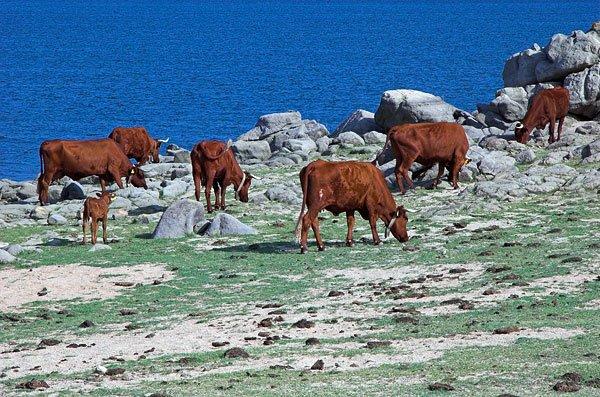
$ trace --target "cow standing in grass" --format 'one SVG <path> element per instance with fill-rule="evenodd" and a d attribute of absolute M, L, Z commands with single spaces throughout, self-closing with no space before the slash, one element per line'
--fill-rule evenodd
<path fill-rule="evenodd" d="M 438 185 L 445 169 L 449 169 L 449 181 L 455 189 L 458 188 L 458 175 L 461 167 L 470 161 L 467 157 L 469 145 L 464 129 L 461 125 L 455 123 L 439 122 L 433 123 L 404 124 L 392 127 L 388 132 L 387 140 L 384 148 L 390 143 L 396 159 L 395 174 L 400 193 L 405 193 L 403 180 L 412 188 L 414 184 L 408 174 L 409 169 L 415 161 L 421 164 L 425 167 L 413 174 L 416 178 L 437 163 L 438 167 L 438 174 L 433 183 L 434 188 Z"/>
<path fill-rule="evenodd" d="M 524 144 L 527 142 L 532 131 L 537 128 L 543 130 L 548 124 L 549 128 L 549 138 L 547 142 L 552 143 L 561 139 L 563 123 L 569 109 L 569 92 L 566 88 L 560 87 L 550 89 L 542 90 L 532 99 L 531 104 L 523 120 L 515 125 L 515 137 L 518 142 Z M 558 120 L 558 136 L 555 140 L 555 124 Z"/>
<path fill-rule="evenodd" d="M 48 204 L 48 188 L 51 183 L 65 176 L 75 180 L 94 175 L 99 176 L 102 191 L 106 191 L 106 183 L 114 181 L 122 190 L 123 186 L 121 178 L 125 177 L 127 185 L 130 181 L 133 186 L 147 188 L 145 178 L 142 170 L 133 165 L 117 144 L 112 139 L 102 139 L 98 140 L 49 140 L 42 143 L 39 150 L 40 162 L 40 174 L 38 178 L 37 189 L 40 205 Z"/>
<path fill-rule="evenodd" d="M 115 127 L 108 138 L 114 140 L 122 149 L 128 158 L 133 158 L 140 164 L 144 164 L 151 158 L 154 163 L 158 163 L 160 161 L 159 154 L 161 144 L 169 141 L 169 139 L 164 140 L 152 138 L 144 127 Z"/>
<path fill-rule="evenodd" d="M 338 216 L 342 211 L 346 213 L 348 229 L 346 239 L 346 246 L 353 246 L 353 230 L 355 222 L 355 212 L 359 212 L 362 218 L 369 221 L 373 238 L 373 242 L 376 246 L 381 243 L 376 226 L 378 218 L 386 224 L 386 238 L 389 230 L 395 238 L 402 242 L 408 241 L 408 236 L 406 228 L 407 218 L 405 209 L 401 206 L 397 206 L 389 190 L 380 170 L 370 163 L 353 161 L 337 162 L 329 162 L 321 160 L 315 160 L 302 169 L 300 173 L 300 179 L 303 195 L 303 201 L 296 227 L 296 234 L 300 237 L 301 253 L 305 253 L 307 249 L 307 236 L 309 227 L 313 229 L 319 251 L 324 250 L 324 244 L 320 234 L 318 215 L 323 208 Z"/>
<path fill-rule="evenodd" d="M 84 203 L 82 219 L 83 237 L 82 244 L 86 244 L 86 225 L 91 224 L 91 242 L 95 245 L 97 241 L 98 222 L 102 222 L 103 234 L 103 243 L 107 245 L 107 223 L 109 206 L 116 194 L 107 191 L 97 194 L 97 197 L 88 197 Z"/>
<path fill-rule="evenodd" d="M 201 185 L 205 187 L 205 196 L 207 204 L 207 212 L 212 212 L 213 208 L 210 201 L 211 187 L 215 189 L 215 208 L 224 210 L 226 208 L 225 201 L 226 186 L 233 185 L 236 199 L 238 199 L 242 202 L 248 202 L 248 193 L 252 179 L 259 179 L 249 173 L 242 170 L 231 149 L 232 141 L 226 143 L 208 140 L 202 141 L 195 145 L 191 153 L 191 158 L 196 201 L 200 200 Z"/>

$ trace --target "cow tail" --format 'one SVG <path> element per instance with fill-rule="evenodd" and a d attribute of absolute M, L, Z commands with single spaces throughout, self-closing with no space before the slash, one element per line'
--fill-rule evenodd
<path fill-rule="evenodd" d="M 42 176 L 44 173 L 44 161 L 42 151 L 43 143 L 40 147 L 39 151 L 40 165 L 40 175 L 38 176 L 37 187 L 37 192 L 39 195 L 42 189 Z"/>
<path fill-rule="evenodd" d="M 308 181 L 309 171 L 308 166 L 302 169 L 301 174 L 301 187 L 303 196 L 301 209 L 298 217 L 295 229 L 295 234 L 297 239 L 300 239 L 301 227 L 301 221 L 305 211 L 306 207 L 306 203 L 307 197 L 306 190 Z"/>
<path fill-rule="evenodd" d="M 390 142 L 390 135 L 389 133 L 391 128 L 386 128 L 385 131 L 386 135 L 386 139 L 385 143 L 383 147 L 376 155 L 374 159 L 371 163 L 376 166 L 378 166 L 378 160 L 381 155 L 386 149 L 388 146 Z"/>

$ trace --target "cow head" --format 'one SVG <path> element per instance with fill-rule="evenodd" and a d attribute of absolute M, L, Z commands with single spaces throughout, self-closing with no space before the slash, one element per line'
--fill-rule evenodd
<path fill-rule="evenodd" d="M 401 242 L 405 242 L 409 239 L 406 227 L 408 219 L 407 217 L 407 213 L 403 206 L 398 206 L 393 212 L 390 216 L 390 221 L 387 226 L 385 236 L 388 237 L 388 229 L 396 239 Z"/>
<path fill-rule="evenodd" d="M 247 203 L 249 199 L 248 194 L 252 179 L 256 178 L 251 174 L 249 172 L 243 171 L 242 179 L 235 192 L 235 198 L 242 202 Z"/>
<path fill-rule="evenodd" d="M 521 122 L 519 122 L 515 124 L 515 139 L 520 143 L 524 144 L 528 141 L 530 133 L 529 129 Z"/>
<path fill-rule="evenodd" d="M 137 164 L 130 169 L 126 179 L 128 184 L 130 181 L 132 185 L 136 187 L 140 187 L 146 189 L 148 188 L 146 182 L 144 174 L 140 167 L 139 168 Z"/>
<path fill-rule="evenodd" d="M 151 139 L 151 142 L 150 155 L 152 159 L 153 163 L 159 163 L 160 159 L 159 157 L 160 147 L 162 143 L 166 143 L 168 142 L 170 138 L 166 138 L 168 139 Z"/>

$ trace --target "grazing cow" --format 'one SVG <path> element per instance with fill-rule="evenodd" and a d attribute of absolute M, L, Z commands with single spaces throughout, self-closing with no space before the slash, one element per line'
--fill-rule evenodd
<path fill-rule="evenodd" d="M 550 89 L 542 90 L 532 99 L 531 104 L 523 120 L 515 125 L 515 137 L 518 142 L 524 144 L 527 142 L 532 131 L 537 128 L 543 130 L 549 124 L 549 137 L 548 142 L 551 143 L 558 141 L 561 137 L 563 123 L 569 109 L 569 92 L 566 88 L 560 87 Z M 555 123 L 558 119 L 558 139 L 554 138 Z"/>
<path fill-rule="evenodd" d="M 91 242 L 95 245 L 97 240 L 98 222 L 102 222 L 103 232 L 103 243 L 107 245 L 107 223 L 109 206 L 115 195 L 115 193 L 105 191 L 101 193 L 97 193 L 97 197 L 88 197 L 84 203 L 82 219 L 83 237 L 82 244 L 86 244 L 86 225 L 91 224 Z"/>
<path fill-rule="evenodd" d="M 433 183 L 434 189 L 438 185 L 445 169 L 449 169 L 449 181 L 456 190 L 458 186 L 458 174 L 462 166 L 470 162 L 466 155 L 469 148 L 468 141 L 463 127 L 457 123 L 439 122 L 433 123 L 404 124 L 392 127 L 388 132 L 388 136 L 384 149 L 390 143 L 396 159 L 395 173 L 398 186 L 401 192 L 405 193 L 403 182 L 404 179 L 412 189 L 413 183 L 407 172 L 415 161 L 421 164 L 425 167 L 414 174 L 415 178 L 424 173 L 434 165 L 438 163 L 438 174 Z"/>
<path fill-rule="evenodd" d="M 235 191 L 235 198 L 243 202 L 248 202 L 248 193 L 252 179 L 260 179 L 247 172 L 242 170 L 237 161 L 231 148 L 232 142 L 230 141 L 226 144 L 219 141 L 202 141 L 195 145 L 191 153 L 191 158 L 196 200 L 200 201 L 200 194 L 201 186 L 205 186 L 205 196 L 207 204 L 207 210 L 210 214 L 213 210 L 210 200 L 211 188 L 215 188 L 215 205 L 216 209 L 225 209 L 225 197 L 226 187 L 233 184 Z"/>
<path fill-rule="evenodd" d="M 114 140 L 122 149 L 129 159 L 133 158 L 140 164 L 146 163 L 151 156 L 153 163 L 159 163 L 159 153 L 161 144 L 169 141 L 169 139 L 164 140 L 151 138 L 144 127 L 115 127 L 108 138 Z"/>
<path fill-rule="evenodd" d="M 85 177 L 95 175 L 99 177 L 102 191 L 106 191 L 106 182 L 115 181 L 119 188 L 123 188 L 121 178 L 125 177 L 128 185 L 130 181 L 133 186 L 147 188 L 143 172 L 137 165 L 133 166 L 119 146 L 112 139 L 101 139 L 99 140 L 49 140 L 42 143 L 39 150 L 40 162 L 40 175 L 38 179 L 37 190 L 41 206 L 48 203 L 48 188 L 51 183 L 65 176 L 78 180 Z"/>
<path fill-rule="evenodd" d="M 312 227 L 317 243 L 319 251 L 324 250 L 324 244 L 321 238 L 319 226 L 318 215 L 321 210 L 325 209 L 336 215 L 346 212 L 348 230 L 346 238 L 346 246 L 353 246 L 353 229 L 355 221 L 354 215 L 357 210 L 363 218 L 369 221 L 373 238 L 373 242 L 376 246 L 381 243 L 376 227 L 377 220 L 381 219 L 386 225 L 386 238 L 389 230 L 399 241 L 404 242 L 408 240 L 408 236 L 406 228 L 407 220 L 406 210 L 401 206 L 397 206 L 389 190 L 380 170 L 370 163 L 353 161 L 337 162 L 329 162 L 321 160 L 315 160 L 302 169 L 300 173 L 300 179 L 303 195 L 303 201 L 296 227 L 296 235 L 300 237 L 301 253 L 305 253 L 307 249 L 307 240 L 308 228 Z"/>

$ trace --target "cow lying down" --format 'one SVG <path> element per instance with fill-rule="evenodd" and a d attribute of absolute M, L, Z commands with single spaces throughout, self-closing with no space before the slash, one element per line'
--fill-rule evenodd
<path fill-rule="evenodd" d="M 382 220 L 386 226 L 386 238 L 389 230 L 395 238 L 402 242 L 406 242 L 408 238 L 406 227 L 407 219 L 406 210 L 401 206 L 397 206 L 387 186 L 380 170 L 370 163 L 353 161 L 337 162 L 329 162 L 321 160 L 315 160 L 302 169 L 300 173 L 300 179 L 303 195 L 302 207 L 298 219 L 296 227 L 296 235 L 300 237 L 301 253 L 305 253 L 307 249 L 307 236 L 309 227 L 313 229 L 319 251 L 324 250 L 324 244 L 320 234 L 318 216 L 319 212 L 324 209 L 338 216 L 342 211 L 346 213 L 348 229 L 346 240 L 346 246 L 353 246 L 353 229 L 355 221 L 355 212 L 359 213 L 364 219 L 369 221 L 373 238 L 374 245 L 381 244 L 376 225 L 378 219 Z"/>

